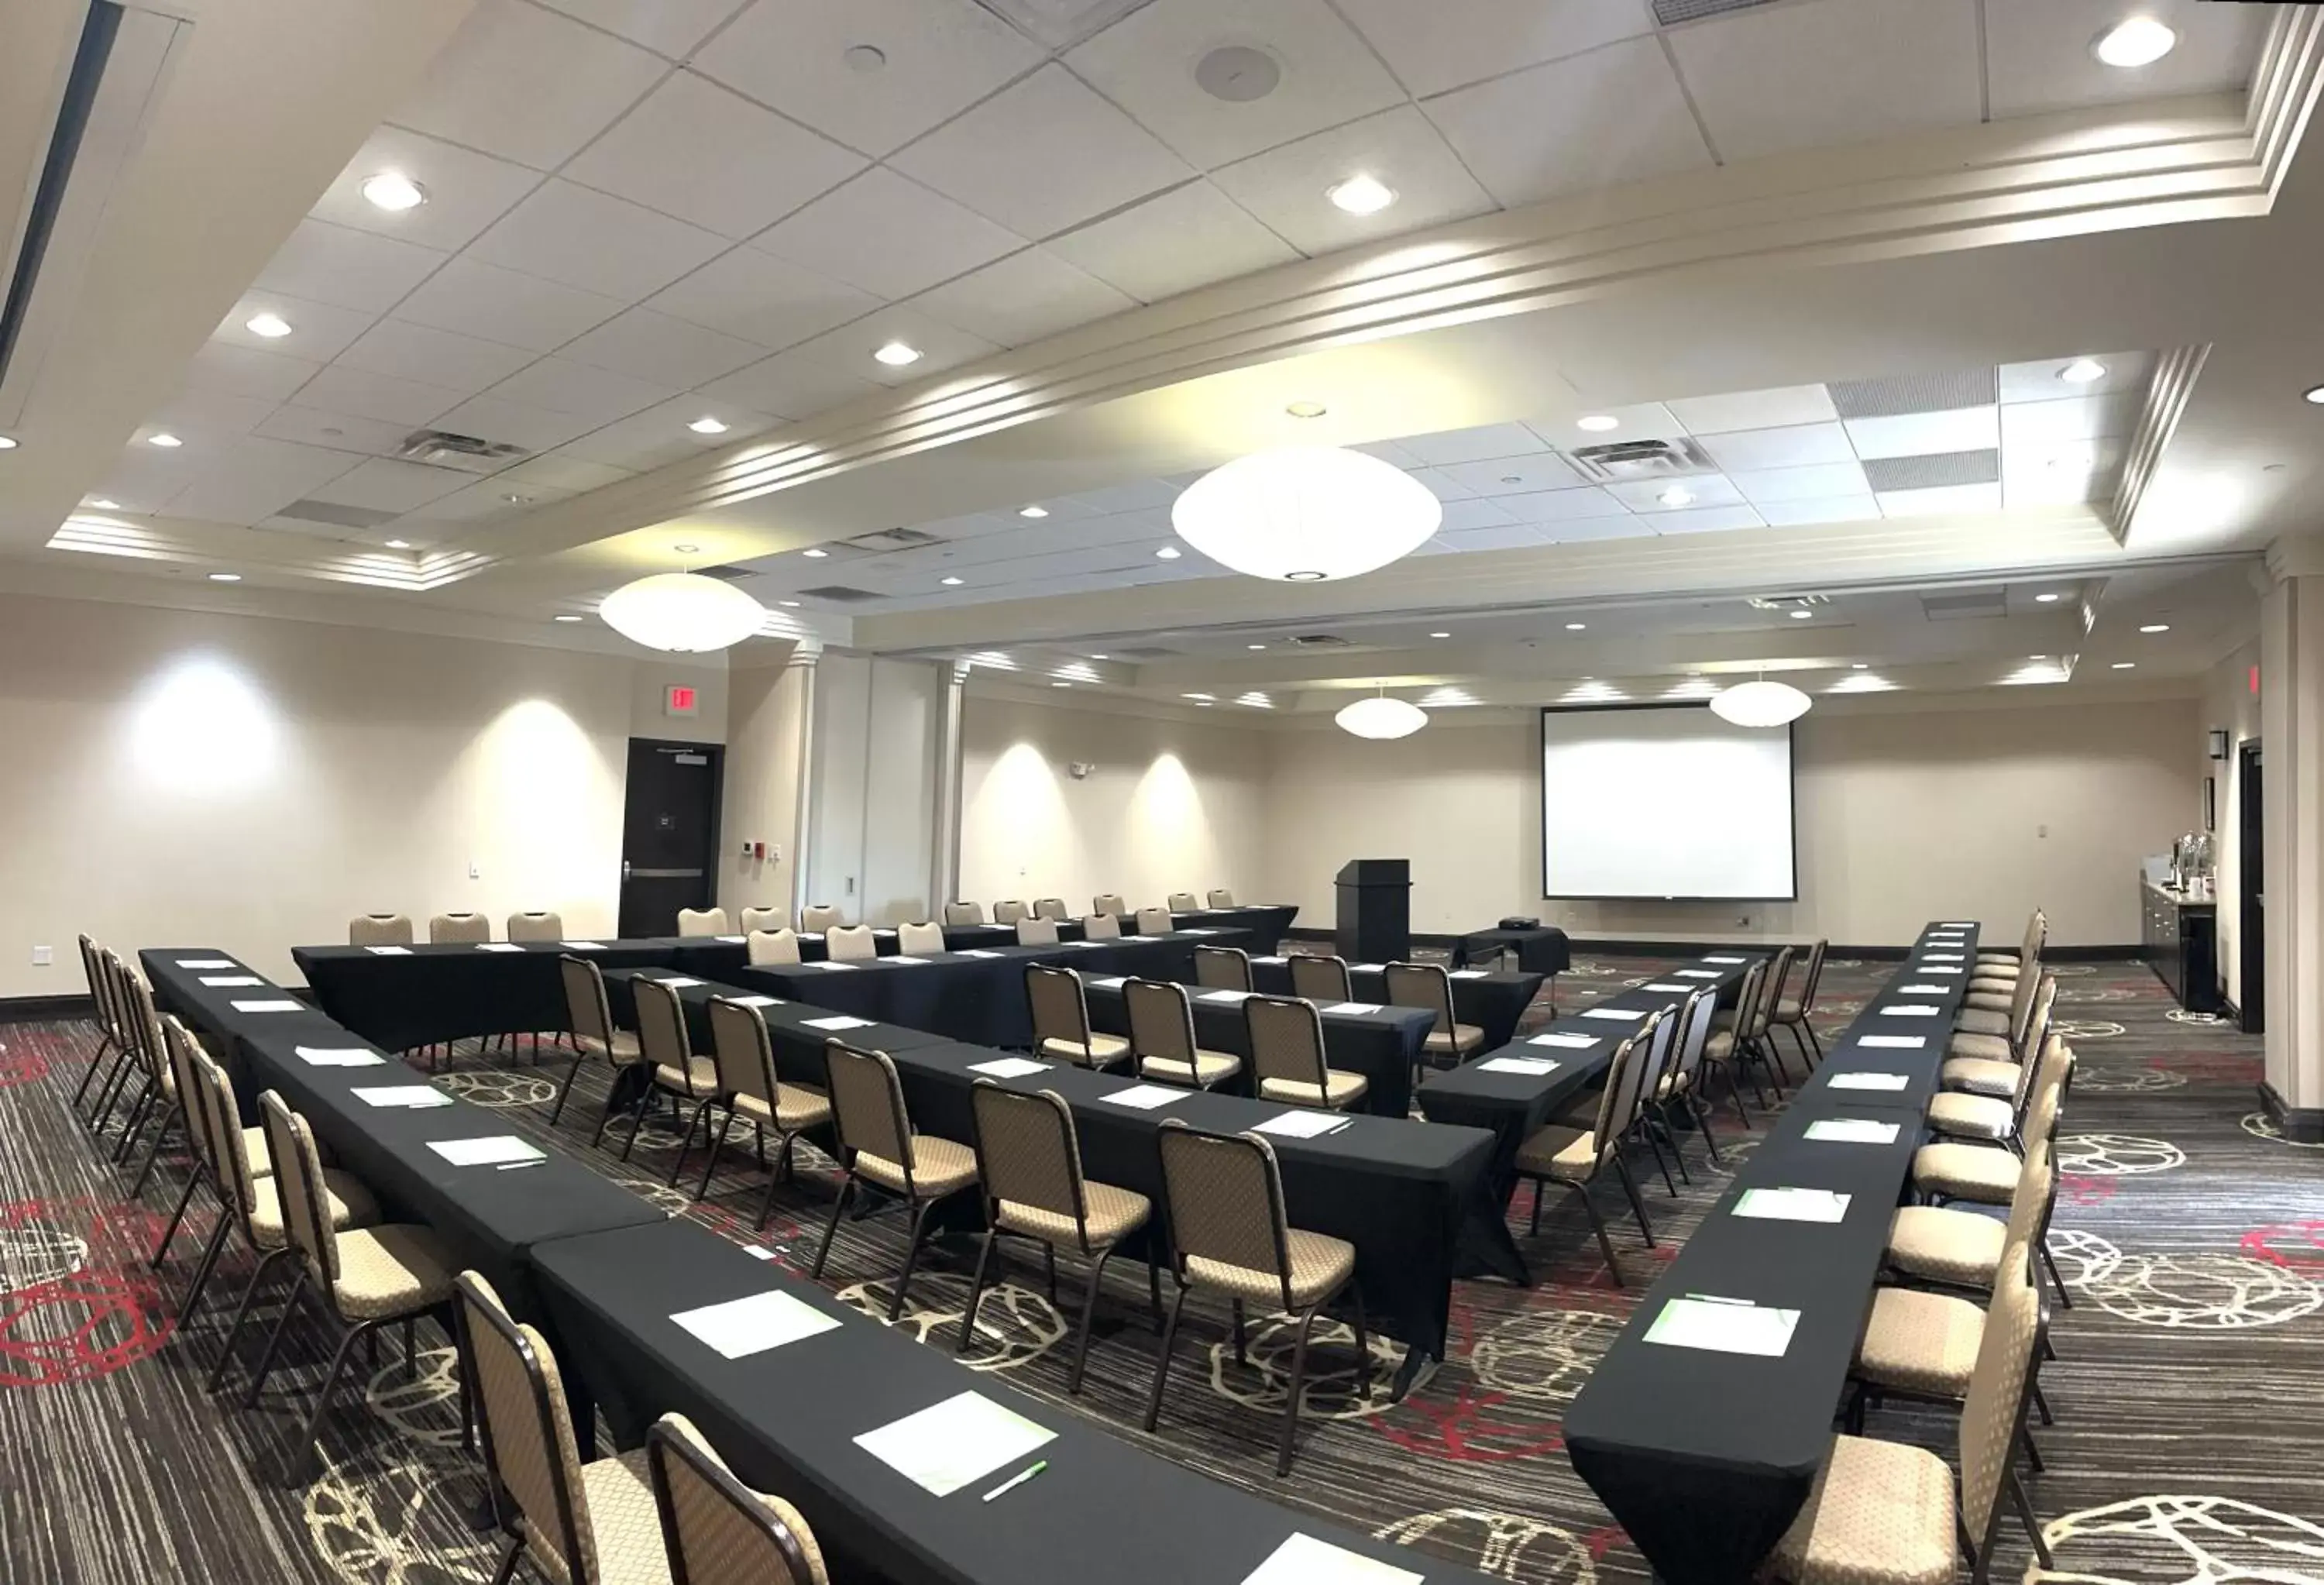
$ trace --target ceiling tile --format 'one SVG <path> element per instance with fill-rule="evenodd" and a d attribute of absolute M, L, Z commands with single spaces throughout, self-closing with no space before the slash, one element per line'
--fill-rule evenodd
<path fill-rule="evenodd" d="M 1137 299 L 1149 302 L 1297 259 L 1299 253 L 1205 180 L 1186 184 L 1051 240 L 1048 250 Z"/>
<path fill-rule="evenodd" d="M 1177 0 L 1175 4 L 1144 5 L 1067 54 L 1065 64 L 1187 160 L 1203 168 L 1213 168 L 1403 102 L 1405 95 L 1361 37 L 1322 0 Z M 1257 50 L 1271 59 L 1281 76 L 1273 89 L 1246 102 L 1215 97 L 1196 81 L 1197 65 L 1222 44 Z"/>
<path fill-rule="evenodd" d="M 1442 502 L 1475 498 L 1473 492 L 1449 477 L 1443 469 L 1424 467 L 1411 470 L 1411 476 L 1428 489 Z"/>
<path fill-rule="evenodd" d="M 499 477 L 474 483 L 426 502 L 395 525 L 402 538 L 407 525 L 435 523 L 460 523 L 469 528 L 488 527 L 499 521 L 512 521 L 541 505 L 567 498 L 570 493 L 541 485 L 514 489 Z M 425 529 L 413 527 L 411 532 L 425 532 Z"/>
<path fill-rule="evenodd" d="M 543 358 L 492 388 L 490 396 L 607 423 L 666 401 L 678 393 L 669 386 L 557 356 Z"/>
<path fill-rule="evenodd" d="M 1999 511 L 2003 506 L 2002 487 L 1998 482 L 1881 493 L 1877 497 L 1883 512 L 1887 518 Z"/>
<path fill-rule="evenodd" d="M 1732 431 L 1702 438 L 1703 449 L 1729 474 L 1853 461 L 1856 456 L 1845 428 L 1835 421 L 1766 429 Z"/>
<path fill-rule="evenodd" d="M 1489 211 L 1496 205 L 1421 112 L 1406 105 L 1288 144 L 1217 170 L 1213 178 L 1227 194 L 1286 240 L 1311 255 Z M 1330 202 L 1325 190 L 1356 174 L 1369 174 L 1397 193 L 1397 202 L 1370 216 L 1349 215 Z"/>
<path fill-rule="evenodd" d="M 1044 51 L 972 0 L 760 0 L 699 52 L 696 69 L 855 149 L 881 157 L 951 117 L 1041 61 Z M 844 53 L 861 44 L 879 50 L 885 59 L 871 71 L 855 70 Z"/>
<path fill-rule="evenodd" d="M 566 168 L 564 175 L 733 239 L 751 235 L 866 167 L 866 159 L 692 72 L 680 71 L 665 79 L 646 100 Z"/>
<path fill-rule="evenodd" d="M 1139 199 L 1194 175 L 1183 161 L 1061 65 L 1051 64 L 1007 88 L 890 158 L 891 166 L 1028 238 L 1047 235 Z"/>
<path fill-rule="evenodd" d="M 421 87 L 390 119 L 395 124 L 540 170 L 553 170 L 571 157 L 638 99 L 669 69 L 668 63 L 634 46 L 521 0 L 483 0 L 454 39 L 438 53 Z"/>
<path fill-rule="evenodd" d="M 1529 421 L 1527 425 L 1552 445 L 1574 449 L 1600 445 L 1653 439 L 1676 439 L 1687 437 L 1688 429 L 1664 403 L 1644 403 L 1581 410 L 1571 419 Z M 1575 420 L 1583 416 L 1615 419 L 1616 426 L 1609 429 L 1582 429 Z"/>
<path fill-rule="evenodd" d="M 1508 423 L 1403 438 L 1397 443 L 1416 460 L 1432 467 L 1492 458 L 1533 456 L 1551 449 L 1541 438 L 1522 424 Z"/>
<path fill-rule="evenodd" d="M 871 170 L 770 228 L 753 245 L 821 275 L 895 301 L 1021 248 L 1023 240 L 948 198 L 882 167 Z"/>
<path fill-rule="evenodd" d="M 1122 514 L 1167 511 L 1176 502 L 1179 489 L 1157 479 L 1131 482 L 1121 485 L 1077 493 L 1072 499 L 1100 514 Z"/>
<path fill-rule="evenodd" d="M 383 125 L 377 129 L 312 208 L 316 219 L 438 249 L 455 250 L 466 246 L 541 181 L 538 172 L 396 126 Z M 394 213 L 376 207 L 362 196 L 361 185 L 373 175 L 399 173 L 419 183 L 427 196 L 422 205 Z"/>
<path fill-rule="evenodd" d="M 892 388 L 908 385 L 988 355 L 999 349 L 982 338 L 936 319 L 909 304 L 885 308 L 860 320 L 803 344 L 793 350 L 830 364 L 835 368 Z M 872 356 L 873 350 L 891 341 L 900 341 L 918 350 L 923 356 L 908 365 L 881 364 Z"/>
<path fill-rule="evenodd" d="M 284 401 L 322 366 L 304 359 L 262 352 L 214 338 L 198 349 L 187 368 L 186 382 L 189 387 L 249 398 Z"/>
<path fill-rule="evenodd" d="M 1446 465 L 1436 471 L 1464 490 L 1480 496 L 1496 497 L 1580 487 L 1589 482 L 1555 454 L 1545 451 L 1535 454 Z"/>
<path fill-rule="evenodd" d="M 592 417 L 551 410 L 489 394 L 475 396 L 436 419 L 431 427 L 498 444 L 514 445 L 532 453 L 549 450 L 572 440 L 595 428 L 599 421 Z"/>
<path fill-rule="evenodd" d="M 1508 510 L 1505 502 L 1472 497 L 1441 502 L 1443 512 L 1439 533 L 1452 534 L 1489 527 L 1538 520 L 1521 516 Z"/>
<path fill-rule="evenodd" d="M 1757 511 L 1748 505 L 1727 505 L 1676 511 L 1662 511 L 1641 515 L 1633 520 L 1657 535 L 1666 535 L 1726 531 L 1765 527 L 1765 522 Z"/>
<path fill-rule="evenodd" d="M 622 304 L 616 299 L 461 256 L 454 258 L 395 309 L 398 319 L 502 342 L 541 353 L 549 352 L 621 311 Z"/>
<path fill-rule="evenodd" d="M 662 403 L 595 431 L 558 449 L 558 456 L 642 471 L 731 446 L 778 428 L 779 419 L 734 402 L 696 392 Z M 699 435 L 686 427 L 705 415 L 728 424 L 727 431 L 715 436 Z"/>
<path fill-rule="evenodd" d="M 1755 505 L 1770 526 L 1805 526 L 1828 523 L 1877 521 L 1881 515 L 1879 503 L 1869 493 L 1802 500 L 1757 501 Z"/>
<path fill-rule="evenodd" d="M 705 387 L 699 394 L 787 419 L 802 419 L 883 389 L 863 374 L 839 367 L 821 350 L 810 355 L 804 346 L 781 352 Z"/>
<path fill-rule="evenodd" d="M 484 262 L 628 301 L 647 296 L 724 251 L 728 244 L 716 235 L 576 184 L 552 180 L 533 193 L 472 244 L 472 255 Z"/>
<path fill-rule="evenodd" d="M 1383 440 L 1352 445 L 1346 448 L 1374 456 L 1393 465 L 1409 471 L 1424 465 L 1397 441 Z"/>
<path fill-rule="evenodd" d="M 336 361 L 344 366 L 464 392 L 482 391 L 534 360 L 536 355 L 524 348 L 392 319 L 382 320 L 350 345 Z"/>
<path fill-rule="evenodd" d="M 1815 465 L 1735 473 L 1729 476 L 1744 499 L 1759 505 L 1869 493 L 1861 463 L 1851 460 Z"/>
<path fill-rule="evenodd" d="M 2002 482 L 2004 506 L 2008 509 L 2071 504 L 2111 497 L 2116 493 L 2125 442 L 2117 439 L 2082 441 L 2051 447 L 2021 448 L 2017 454 L 2005 452 Z"/>
<path fill-rule="evenodd" d="M 1630 481 L 1606 485 L 1607 493 L 1632 511 L 1659 518 L 1674 512 L 1744 504 L 1745 499 L 1734 484 L 1721 475 L 1711 475 L 1648 481 Z M 1686 499 L 1665 502 L 1665 495 L 1683 494 Z"/>
<path fill-rule="evenodd" d="M 228 438 L 249 432 L 272 411 L 276 404 L 272 400 L 239 396 L 206 390 L 182 390 L 141 427 L 140 438 L 151 430 L 166 429 L 188 443 L 182 451 L 212 455 Z"/>
<path fill-rule="evenodd" d="M 189 458 L 134 442 L 124 447 L 115 466 L 91 496 L 115 501 L 122 511 L 136 513 L 157 513 L 200 471 Z"/>
<path fill-rule="evenodd" d="M 1575 489 L 1557 489 L 1539 493 L 1500 496 L 1494 503 L 1522 521 L 1554 523 L 1593 518 L 1628 515 L 1628 509 L 1603 489 L 1593 486 Z"/>
<path fill-rule="evenodd" d="M 672 59 L 683 59 L 737 8 L 737 0 L 540 0 L 544 5 Z"/>
<path fill-rule="evenodd" d="M 257 279 L 257 287 L 306 299 L 374 314 L 387 311 L 443 263 L 447 253 L 392 237 L 309 218 L 302 221 Z"/>
<path fill-rule="evenodd" d="M 1537 525 L 1551 542 L 1560 544 L 1651 537 L 1659 530 L 1667 530 L 1672 514 L 1665 514 L 1651 527 L 1646 518 L 1630 514 L 1548 521 Z"/>
<path fill-rule="evenodd" d="M 1480 182 L 1504 206 L 1528 203 L 1564 194 L 1711 166 L 1710 152 L 1658 42 L 1644 39 L 1618 43 L 1573 59 L 1549 63 L 1429 99 L 1422 106 Z"/>
<path fill-rule="evenodd" d="M 649 381 L 674 390 L 687 390 L 706 383 L 766 355 L 772 349 L 718 333 L 641 307 L 627 312 L 581 336 L 561 351 L 561 356 Z"/>
<path fill-rule="evenodd" d="M 2153 356 L 2145 351 L 2069 355 L 2000 365 L 1998 372 L 1999 396 L 2003 404 L 2054 400 L 2068 396 L 2097 396 L 2146 390 L 2153 372 Z M 2083 355 L 2100 363 L 2105 372 L 2097 380 L 2080 383 L 2063 382 L 2060 372 Z"/>
<path fill-rule="evenodd" d="M 1031 248 L 992 263 L 913 299 L 912 306 L 1001 346 L 1021 346 L 1138 306 L 1131 299 L 1039 248 Z"/>
<path fill-rule="evenodd" d="M 2001 410 L 2001 442 L 2005 449 L 2052 447 L 2063 443 L 2128 435 L 2136 426 L 2142 402 L 2139 393 L 2126 392 L 2110 396 L 2070 398 L 2012 404 Z"/>
<path fill-rule="evenodd" d="M 1816 147 L 1833 147 L 1899 137 L 1940 127 L 1977 124 L 1982 115 L 1977 0 L 1803 0 L 1794 5 L 1749 8 L 1696 25 L 1674 29 L 1665 36 L 1692 99 L 1722 159 L 1732 161 Z"/>
<path fill-rule="evenodd" d="M 299 392 L 302 404 L 380 421 L 410 426 L 424 424 L 460 401 L 464 392 L 446 387 L 372 373 L 341 364 L 326 367 Z"/>
<path fill-rule="evenodd" d="M 1539 547 L 1552 542 L 1550 536 L 1536 526 L 1515 523 L 1467 530 L 1439 531 L 1438 539 L 1455 550 L 1465 552 Z"/>
<path fill-rule="evenodd" d="M 163 515 L 243 525 L 257 522 L 355 467 L 363 459 L 355 454 L 244 435 L 226 448 L 163 508 Z"/>
<path fill-rule="evenodd" d="M 496 475 L 498 481 L 518 491 L 546 487 L 575 493 L 604 487 L 635 475 L 631 469 L 592 462 L 569 455 L 547 455 L 534 457 Z"/>
<path fill-rule="evenodd" d="M 413 429 L 414 424 L 363 418 L 292 403 L 278 409 L 254 429 L 254 435 L 363 454 L 386 455 L 397 450 Z"/>
<path fill-rule="evenodd" d="M 882 299 L 752 247 L 739 247 L 719 257 L 650 299 L 646 306 L 661 313 L 778 351 L 880 308 Z"/>
<path fill-rule="evenodd" d="M 1737 430 L 1774 429 L 1833 421 L 1838 417 L 1828 391 L 1822 385 L 1807 385 L 1674 400 L 1665 404 L 1693 436 L 1711 436 Z"/>
<path fill-rule="evenodd" d="M 1999 445 L 1998 409 L 1990 405 L 1971 408 L 1846 420 L 1844 427 L 1858 456 L 1866 459 L 1988 449 Z"/>
<path fill-rule="evenodd" d="M 1370 40 L 1412 95 L 1431 95 L 1520 68 L 1577 54 L 1624 39 L 1647 35 L 1655 24 L 1645 0 L 1337 0 L 1339 10 Z"/>
<path fill-rule="evenodd" d="M 2196 4 L 2190 0 L 2147 0 L 2135 9 L 2166 23 L 2179 33 L 2176 48 L 2156 63 L 2136 69 L 2112 69 L 2097 61 L 2089 48 L 2099 33 L 2126 14 L 2119 0 L 1986 0 L 1987 46 L 1992 115 L 1997 118 L 2131 99 L 2241 90 L 2246 85 L 2265 38 L 2272 7 L 2248 5 Z"/>
<path fill-rule="evenodd" d="M 456 471 L 385 458 L 364 460 L 353 469 L 310 493 L 312 499 L 383 511 L 407 511 L 468 484 L 473 476 Z"/>
<path fill-rule="evenodd" d="M 214 333 L 213 340 L 226 345 L 325 363 L 336 358 L 377 322 L 377 314 L 297 299 L 283 293 L 254 288 L 241 298 Z M 262 336 L 248 327 L 248 320 L 263 313 L 275 313 L 292 327 L 290 335 L 276 337 Z"/>

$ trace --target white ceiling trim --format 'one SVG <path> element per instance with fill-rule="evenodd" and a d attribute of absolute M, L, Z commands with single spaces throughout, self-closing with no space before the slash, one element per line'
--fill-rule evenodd
<path fill-rule="evenodd" d="M 2123 466 L 2111 512 L 2116 538 L 2126 543 L 2138 511 L 2189 402 L 2211 347 L 2206 345 L 2169 350 L 2161 358 L 2148 389 L 2144 409 Z"/>

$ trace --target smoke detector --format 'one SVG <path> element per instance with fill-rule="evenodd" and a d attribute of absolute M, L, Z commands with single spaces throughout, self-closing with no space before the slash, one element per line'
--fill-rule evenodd
<path fill-rule="evenodd" d="M 1219 47 L 1206 53 L 1194 64 L 1194 81 L 1208 96 L 1226 103 L 1250 103 L 1268 97 L 1280 83 L 1283 72 L 1280 63 L 1264 50 L 1240 44 Z"/>

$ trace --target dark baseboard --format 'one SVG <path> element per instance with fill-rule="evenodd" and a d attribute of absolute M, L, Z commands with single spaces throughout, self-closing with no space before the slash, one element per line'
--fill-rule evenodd
<path fill-rule="evenodd" d="M 2259 1095 L 2264 1110 L 2287 1140 L 2304 1144 L 2324 1142 L 2324 1109 L 2298 1109 L 2289 1106 L 2270 1083 L 2263 1082 L 2259 1087 Z"/>
<path fill-rule="evenodd" d="M 1721 941 L 1695 941 L 1664 938 L 1609 938 L 1573 936 L 1571 940 L 1573 949 L 1620 955 L 1685 955 L 1781 945 Z M 2053 962 L 2116 962 L 2142 957 L 2144 949 L 2137 945 L 2052 946 L 2044 951 L 2045 959 Z M 1867 961 L 1903 961 L 1910 948 L 1896 945 L 1866 945 L 1834 943 L 1828 950 L 1832 957 Z M 1416 946 L 1450 950 L 1462 937 L 1452 935 L 1415 933 L 1410 939 Z M 1306 926 L 1287 930 L 1286 935 L 1296 940 L 1324 942 L 1333 940 L 1334 931 Z"/>
<path fill-rule="evenodd" d="M 85 994 L 0 999 L 0 1024 L 88 1019 L 94 1016 L 93 999 Z"/>

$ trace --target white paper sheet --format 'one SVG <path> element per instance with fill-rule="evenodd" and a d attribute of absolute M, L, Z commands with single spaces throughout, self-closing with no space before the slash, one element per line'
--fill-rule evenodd
<path fill-rule="evenodd" d="M 1301 1110 L 1285 1112 L 1253 1126 L 1255 1131 L 1288 1138 L 1311 1138 L 1335 1132 L 1342 1127 L 1350 1126 L 1351 1120 L 1345 1116 L 1326 1110 Z"/>
<path fill-rule="evenodd" d="M 1598 1044 L 1600 1037 L 1568 1032 L 1548 1032 L 1530 1037 L 1526 1043 L 1531 1046 L 1576 1049 L 1586 1049 Z"/>
<path fill-rule="evenodd" d="M 1554 1060 L 1508 1057 L 1488 1058 L 1477 1064 L 1482 1071 L 1534 1075 L 1544 1075 L 1556 1071 L 1561 1064 Z"/>
<path fill-rule="evenodd" d="M 1693 979 L 1719 979 L 1721 972 L 1714 970 L 1692 969 L 1683 969 L 1674 972 L 1674 977 Z"/>
<path fill-rule="evenodd" d="M 1647 991 L 1665 992 L 1683 992 L 1691 991 L 1695 988 L 1681 982 L 1650 982 L 1642 987 Z"/>
<path fill-rule="evenodd" d="M 969 1071 L 999 1078 L 1024 1076 L 1048 1071 L 1050 1064 L 1021 1057 L 1004 1057 L 970 1065 Z"/>
<path fill-rule="evenodd" d="M 752 1356 L 838 1328 L 843 1322 L 785 1292 L 773 1291 L 672 1314 L 669 1319 L 729 1360 Z M 751 1253 L 770 1259 L 773 1252 L 751 1249 Z"/>
<path fill-rule="evenodd" d="M 1715 963 L 1731 965 L 1743 963 L 1747 960 L 1741 956 L 1727 955 L 1705 955 L 1702 961 L 1707 963 Z"/>
<path fill-rule="evenodd" d="M 1900 1004 L 1881 1009 L 1881 1016 L 1923 1018 L 1935 1018 L 1941 1009 L 1933 1004 Z"/>
<path fill-rule="evenodd" d="M 182 969 L 203 970 L 234 970 L 241 966 L 233 960 L 223 958 L 201 958 L 198 959 L 176 960 L 176 966 Z"/>
<path fill-rule="evenodd" d="M 266 983 L 260 976 L 226 974 L 228 975 L 204 975 L 199 977 L 199 982 L 204 986 L 217 988 L 256 987 Z"/>
<path fill-rule="evenodd" d="M 804 1027 L 834 1032 L 872 1027 L 873 1021 L 846 1015 L 838 1015 L 826 1018 L 805 1020 Z"/>
<path fill-rule="evenodd" d="M 1932 976 L 1958 976 L 1963 972 L 1962 969 L 1956 967 L 1931 967 L 1923 966 L 1915 971 L 1920 973 Z"/>
<path fill-rule="evenodd" d="M 806 966 L 831 972 L 843 972 L 853 970 L 859 966 L 852 962 L 838 962 L 825 960 Z"/>
<path fill-rule="evenodd" d="M 1796 1310 L 1760 1306 L 1749 1303 L 1690 1295 L 1670 1299 L 1643 1336 L 1647 1342 L 1772 1358 L 1784 1354 L 1801 1313 Z"/>
<path fill-rule="evenodd" d="M 1222 933 L 1216 927 L 1182 927 L 1176 933 L 1184 935 L 1208 935 Z"/>
<path fill-rule="evenodd" d="M 1380 963 L 1356 963 L 1348 965 L 1350 973 L 1369 972 L 1383 972 L 1385 965 Z"/>
<path fill-rule="evenodd" d="M 1849 1193 L 1812 1188 L 1770 1187 L 1748 1189 L 1733 1206 L 1733 1214 L 1743 1217 L 1831 1224 L 1843 1221 L 1852 1198 Z"/>
<path fill-rule="evenodd" d="M 982 958 L 995 958 L 1001 955 L 997 951 L 987 949 L 964 949 L 954 955 L 965 957 Z"/>
<path fill-rule="evenodd" d="M 1242 1580 L 1240 1585 L 1422 1585 L 1425 1576 L 1336 1547 L 1303 1534 L 1296 1534 L 1287 1538 L 1260 1566 Z"/>
<path fill-rule="evenodd" d="M 501 1164 L 547 1159 L 545 1152 L 517 1136 L 500 1136 L 456 1140 L 429 1142 L 429 1148 L 456 1166 L 497 1166 Z"/>
<path fill-rule="evenodd" d="M 1646 1016 L 1645 1009 L 1591 1009 L 1579 1014 L 1582 1018 L 1615 1021 L 1634 1022 Z"/>
<path fill-rule="evenodd" d="M 408 946 L 397 945 L 367 946 L 366 950 L 375 955 L 411 955 L 411 949 Z"/>
<path fill-rule="evenodd" d="M 1960 963 L 1965 961 L 1962 954 L 1947 954 L 1927 953 L 1921 955 L 1923 962 L 1933 963 Z"/>
<path fill-rule="evenodd" d="M 248 1013 L 290 1012 L 304 1010 L 304 1004 L 293 999 L 269 999 L 265 1000 L 235 1000 L 229 1003 L 235 1011 Z"/>
<path fill-rule="evenodd" d="M 511 942 L 485 942 L 476 944 L 477 950 L 499 954 L 512 953 L 521 953 L 526 950 L 521 944 Z"/>
<path fill-rule="evenodd" d="M 681 989 L 697 987 L 702 985 L 706 982 L 696 978 L 678 977 L 661 977 L 659 982 L 671 989 Z"/>
<path fill-rule="evenodd" d="M 563 947 L 576 951 L 601 951 L 605 950 L 604 944 L 593 941 L 575 940 L 567 940 L 560 943 Z"/>
<path fill-rule="evenodd" d="M 1331 1014 L 1367 1015 L 1380 1011 L 1380 1005 L 1364 1002 L 1349 1001 L 1327 1005 L 1320 1009 L 1321 1012 Z"/>
<path fill-rule="evenodd" d="M 720 935 L 713 938 L 720 943 L 730 945 L 745 945 L 747 941 L 747 935 Z"/>
<path fill-rule="evenodd" d="M 910 966 L 927 964 L 931 960 L 919 956 L 902 954 L 892 954 L 881 961 L 889 964 Z"/>
<path fill-rule="evenodd" d="M 1906 1074 L 1882 1073 L 1845 1073 L 1833 1074 L 1828 1082 L 1830 1088 L 1854 1091 L 1880 1092 L 1902 1092 L 1910 1082 Z"/>
<path fill-rule="evenodd" d="M 1941 922 L 1941 927 L 1947 929 L 1966 929 L 1974 927 L 1974 922 Z"/>
<path fill-rule="evenodd" d="M 381 1065 L 386 1061 L 384 1056 L 363 1047 L 315 1047 L 294 1046 L 295 1055 L 310 1065 L 350 1067 Z"/>
<path fill-rule="evenodd" d="M 1488 971 L 1472 969 L 1462 969 L 1450 972 L 1449 978 L 1455 980 L 1477 980 L 1489 977 Z"/>
<path fill-rule="evenodd" d="M 1926 1036 L 1869 1035 L 1859 1037 L 1857 1044 L 1864 1047 L 1884 1049 L 1920 1049 L 1925 1046 Z"/>
<path fill-rule="evenodd" d="M 358 1088 L 349 1092 L 368 1105 L 378 1107 L 423 1109 L 452 1105 L 454 1097 L 422 1084 Z"/>
<path fill-rule="evenodd" d="M 1862 1119 L 1828 1119 L 1812 1122 L 1803 1133 L 1806 1139 L 1822 1142 L 1846 1142 L 1886 1145 L 1895 1143 L 1900 1131 L 1899 1123 Z"/>
<path fill-rule="evenodd" d="M 1938 984 L 1924 984 L 1917 983 L 1897 987 L 1898 991 L 1903 994 L 1929 995 L 1941 995 L 1946 993 L 1948 988 Z"/>
<path fill-rule="evenodd" d="M 1239 1003 L 1248 999 L 1253 993 L 1235 989 L 1221 989 L 1204 992 L 1196 999 L 1204 1002 L 1225 1003 Z"/>
<path fill-rule="evenodd" d="M 1166 1086 L 1148 1084 L 1139 1084 L 1097 1098 L 1103 1102 L 1129 1107 L 1134 1109 L 1150 1110 L 1181 1098 L 1190 1092 L 1185 1090 Z"/>
<path fill-rule="evenodd" d="M 1054 1440 L 1056 1434 L 973 1389 L 853 1439 L 858 1445 L 937 1497 L 945 1497 Z"/>
<path fill-rule="evenodd" d="M 752 994 L 730 997 L 725 1000 L 741 1006 L 763 1009 L 767 1007 L 783 1005 L 779 999 L 761 994 Z"/>

